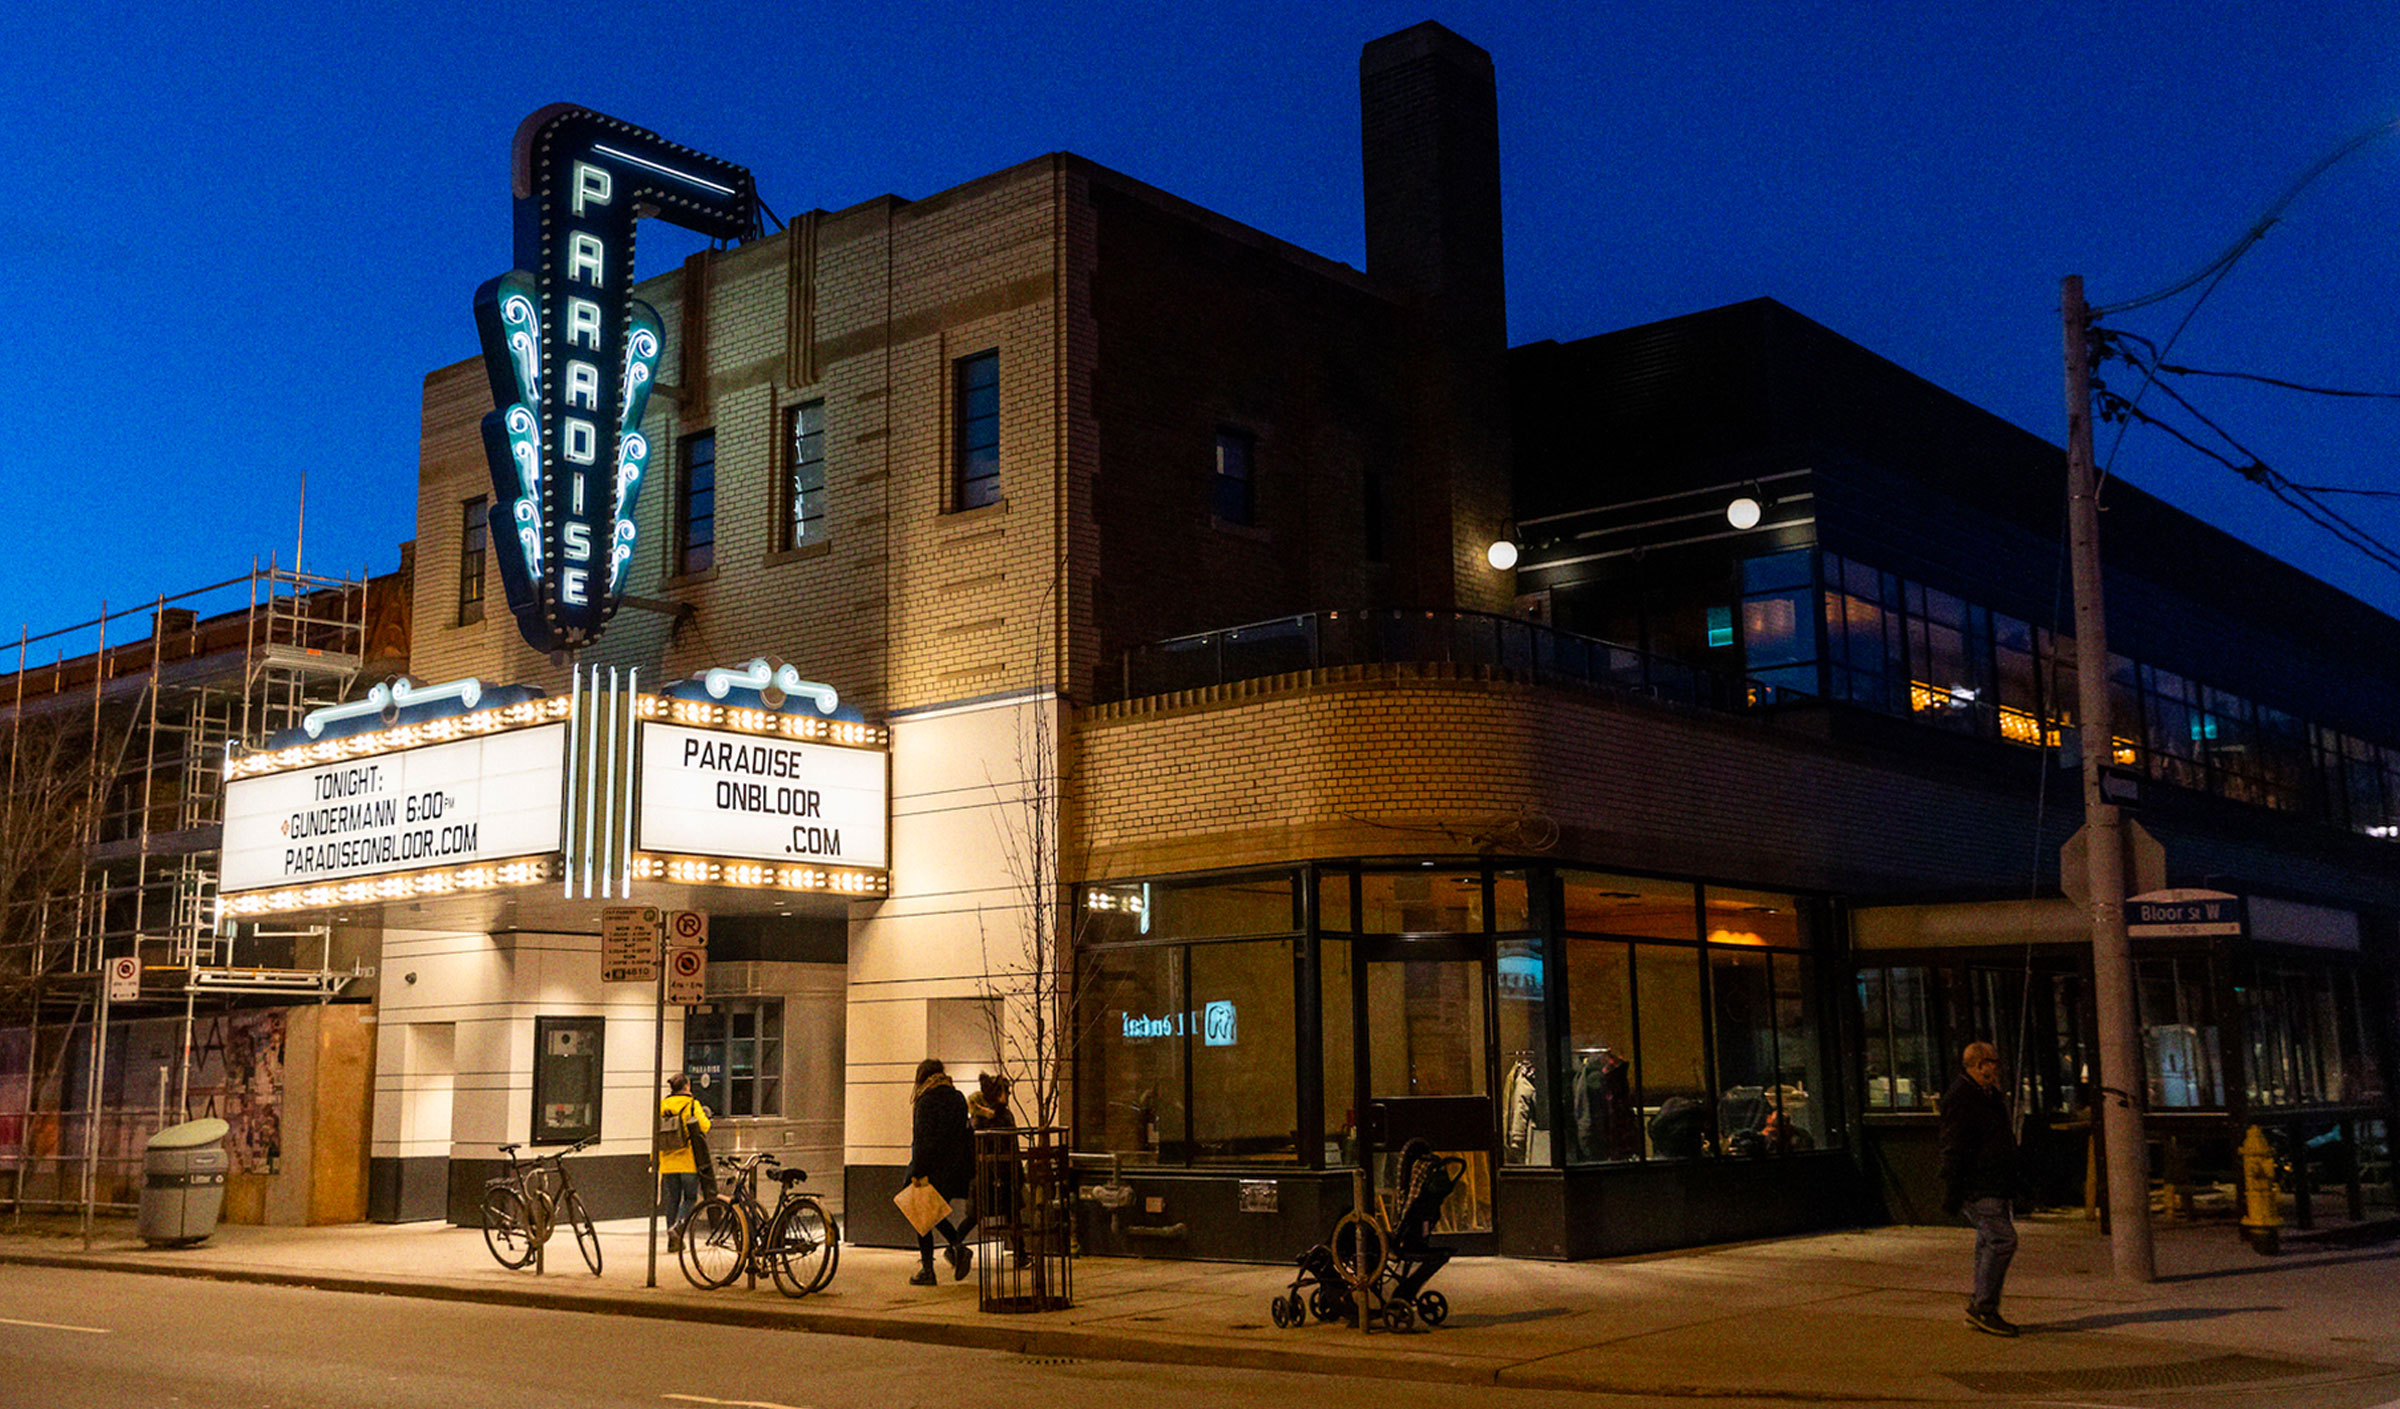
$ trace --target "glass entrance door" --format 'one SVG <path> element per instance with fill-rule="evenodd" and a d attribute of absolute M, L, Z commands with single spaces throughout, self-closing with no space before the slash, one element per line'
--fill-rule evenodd
<path fill-rule="evenodd" d="M 1385 1113 L 1375 1176 L 1396 1220 L 1400 1213 L 1399 1154 L 1408 1139 L 1422 1135 L 1443 1155 L 1459 1157 L 1466 1166 L 1433 1231 L 1463 1251 L 1487 1251 L 1493 1229 L 1492 1178 L 1495 1150 L 1489 979 L 1486 961 L 1448 948 L 1439 958 L 1369 954 L 1364 970 L 1368 1098 Z"/>

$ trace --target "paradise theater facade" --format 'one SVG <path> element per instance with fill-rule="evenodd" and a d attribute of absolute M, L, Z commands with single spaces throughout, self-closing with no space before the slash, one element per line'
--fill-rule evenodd
<path fill-rule="evenodd" d="M 421 690 L 405 679 L 380 686 L 362 703 L 316 712 L 295 735 L 228 762 L 222 911 L 233 920 L 270 925 L 280 916 L 326 913 L 383 928 L 385 963 L 408 965 L 384 990 L 386 1092 L 371 1170 L 371 1208 L 381 1217 L 463 1216 L 494 1156 L 458 1151 L 449 1135 L 464 1121 L 536 1145 L 599 1135 L 611 1075 L 645 1084 L 661 1045 L 659 956 L 629 962 L 598 942 L 610 909 L 677 910 L 719 917 L 736 953 L 746 919 L 838 916 L 848 898 L 881 896 L 888 877 L 888 732 L 842 713 L 833 690 L 759 661 L 645 692 L 633 673 L 579 672 L 564 696 L 467 680 Z M 643 1158 L 603 1155 L 589 1170 L 598 1198 L 623 1211 L 647 1198 Z M 759 1074 L 719 1062 L 710 1094 L 757 1101 Z M 462 1051 L 469 1075 L 499 1067 L 525 1081 L 457 1081 Z M 408 1139 L 432 1123 L 442 1125 L 439 1139 Z M 704 957 L 675 972 L 700 978 Z"/>

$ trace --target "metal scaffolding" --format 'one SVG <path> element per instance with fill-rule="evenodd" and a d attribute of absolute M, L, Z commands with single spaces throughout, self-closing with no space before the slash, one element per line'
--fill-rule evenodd
<path fill-rule="evenodd" d="M 26 877 L 0 897 L 0 1195 L 15 1207 L 124 1206 L 135 1196 L 141 1138 L 183 1118 L 183 1080 L 137 1092 L 103 1054 L 137 1022 L 171 1020 L 181 1028 L 175 1066 L 188 1076 L 195 1011 L 257 1002 L 256 994 L 325 1001 L 356 976 L 339 968 L 330 927 L 223 925 L 216 914 L 223 768 L 230 744 L 256 745 L 347 695 L 367 661 L 369 582 L 319 576 L 269 564 L 238 577 L 42 634 L 20 636 L 14 678 L 0 677 L 0 721 L 7 725 L 6 812 L 0 812 L 0 865 Z M 109 962 L 133 959 L 140 980 L 131 1001 L 105 991 Z M 40 649 L 57 653 L 50 665 L 32 663 Z"/>

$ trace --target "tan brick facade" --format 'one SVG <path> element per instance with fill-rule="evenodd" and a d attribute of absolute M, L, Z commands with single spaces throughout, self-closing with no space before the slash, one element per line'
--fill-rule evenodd
<path fill-rule="evenodd" d="M 1476 544 L 1456 545 L 1458 484 L 1408 432 L 1427 378 L 1450 364 L 1421 356 L 1405 299 L 1357 273 L 1081 160 L 1056 154 L 918 201 L 880 198 L 837 212 L 816 211 L 754 244 L 702 255 L 641 287 L 668 335 L 645 428 L 653 447 L 626 602 L 584 662 L 633 668 L 651 685 L 763 656 L 791 663 L 894 731 L 890 898 L 850 906 L 843 1100 L 847 1164 L 872 1170 L 904 1161 L 909 1071 L 929 1050 L 974 1069 L 995 1057 L 978 1015 L 987 998 L 1017 989 L 1030 904 L 1020 851 L 1029 834 L 1051 838 L 1039 865 L 1058 883 L 1057 810 L 1071 713 L 1130 647 L 1161 637 L 1329 607 L 1453 604 L 1501 593 Z M 463 505 L 491 492 L 479 428 L 491 400 L 479 359 L 437 370 L 424 384 L 414 673 L 425 682 L 471 676 L 565 689 L 568 671 L 522 643 L 488 559 L 480 614 L 460 607 Z M 954 501 L 959 359 L 998 353 L 1000 502 L 961 511 Z M 793 409 L 821 402 L 826 506 L 822 541 L 786 548 Z M 714 562 L 690 575 L 676 571 L 683 446 L 702 431 L 715 433 Z M 1256 438 L 1257 521 L 1226 524 L 1210 512 L 1216 435 L 1229 427 Z M 1082 760 L 1081 787 L 1138 794 L 1174 759 Z M 1390 506 L 1380 554 L 1371 552 L 1362 504 L 1372 474 Z M 1239 807 L 1219 807 L 1218 828 L 1243 828 Z M 1493 458 L 1481 498 L 1504 497 Z M 1342 766 L 1372 770 L 1369 753 L 1349 748 Z"/>
<path fill-rule="evenodd" d="M 2035 797 L 1987 778 L 1946 781 L 1890 757 L 1644 700 L 1434 666 L 1382 666 L 1289 675 L 1087 710 L 1076 733 L 1072 846 L 1089 849 L 1098 876 L 1141 875 L 1350 857 L 1524 854 L 1805 889 L 1888 889 L 1899 876 L 1928 887 L 2004 885 L 2025 857 L 1992 841 L 2032 831 Z"/>

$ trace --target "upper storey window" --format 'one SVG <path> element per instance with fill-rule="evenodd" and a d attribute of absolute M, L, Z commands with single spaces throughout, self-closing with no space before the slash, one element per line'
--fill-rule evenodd
<path fill-rule="evenodd" d="M 995 503 L 1000 500 L 1000 426 L 998 388 L 999 356 L 995 349 L 960 359 L 955 364 L 955 398 L 956 444 L 953 507 L 962 511 Z"/>

